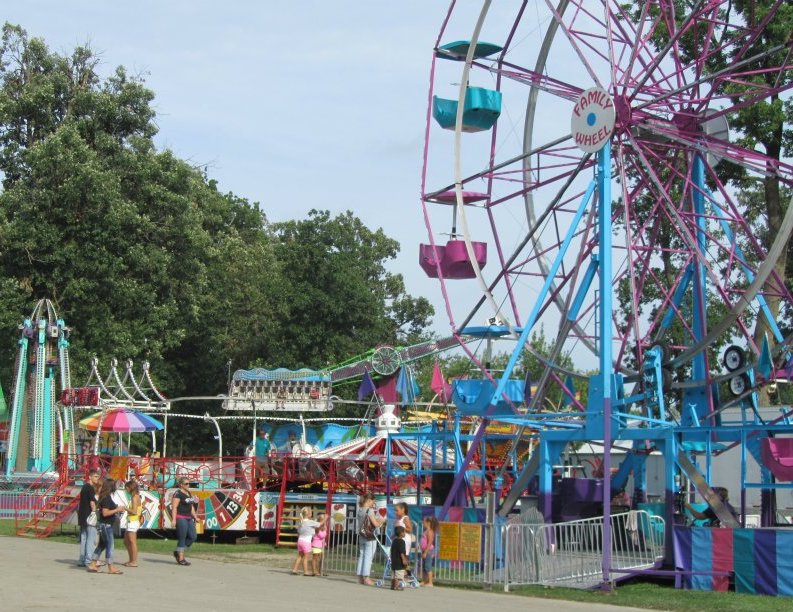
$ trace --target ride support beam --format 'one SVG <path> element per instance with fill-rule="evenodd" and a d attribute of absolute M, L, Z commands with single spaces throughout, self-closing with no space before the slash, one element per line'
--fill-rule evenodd
<path fill-rule="evenodd" d="M 579 224 L 588 207 L 594 193 L 596 184 L 593 179 L 582 199 L 570 225 L 557 255 L 547 274 L 546 278 L 513 351 L 496 386 L 491 402 L 483 415 L 483 420 L 470 445 L 463 462 L 459 466 L 449 493 L 438 518 L 444 520 L 462 485 L 466 478 L 466 472 L 476 452 L 479 442 L 484 434 L 487 424 L 505 390 L 508 381 L 542 309 L 544 303 L 549 294 L 558 270 L 561 266 L 572 241 L 578 229 Z"/>

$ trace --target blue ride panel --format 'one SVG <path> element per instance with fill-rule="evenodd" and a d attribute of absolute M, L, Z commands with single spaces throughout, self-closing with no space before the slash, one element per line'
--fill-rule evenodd
<path fill-rule="evenodd" d="M 459 40 L 440 46 L 436 52 L 437 58 L 448 59 L 454 61 L 464 61 L 468 53 L 471 43 L 467 40 Z M 478 59 L 492 55 L 502 50 L 504 48 L 496 44 L 482 41 L 476 44 L 473 55 L 473 59 Z"/>
<path fill-rule="evenodd" d="M 270 370 L 262 368 L 256 368 L 249 370 L 238 370 L 233 373 L 233 381 L 267 381 L 296 380 L 314 382 L 325 382 L 330 381 L 330 375 L 326 372 L 304 368 L 296 370 L 292 370 L 285 368 L 279 368 Z"/>
<path fill-rule="evenodd" d="M 466 93 L 463 115 L 463 122 L 462 131 L 467 132 L 477 132 L 491 129 L 501 114 L 502 93 L 499 91 L 475 87 L 468 87 Z M 433 117 L 443 129 L 454 130 L 456 121 L 458 100 L 446 99 L 433 96 Z"/>
<path fill-rule="evenodd" d="M 488 380 L 456 380 L 452 382 L 453 388 L 452 400 L 462 415 L 482 415 L 491 403 L 496 386 Z M 520 380 L 508 380 L 504 392 L 514 405 L 523 404 L 524 381 Z M 515 414 L 509 403 L 502 397 L 498 402 L 494 411 L 490 416 L 511 416 Z"/>

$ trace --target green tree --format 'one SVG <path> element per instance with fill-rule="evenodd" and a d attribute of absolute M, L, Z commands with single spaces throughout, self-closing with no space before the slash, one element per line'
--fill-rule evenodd
<path fill-rule="evenodd" d="M 107 78 L 99 77 L 97 56 L 84 46 L 67 55 L 53 53 L 41 39 L 30 38 L 21 27 L 5 24 L 0 45 L 0 169 L 3 179 L 0 209 L 0 329 L 9 339 L 35 299 L 50 297 L 72 330 L 72 366 L 75 385 L 84 381 L 93 354 L 106 364 L 111 357 L 150 360 L 155 381 L 168 396 L 213 395 L 226 391 L 228 371 L 253 365 L 319 368 L 381 344 L 404 344 L 420 339 L 433 313 L 429 301 L 406 294 L 402 276 L 386 271 L 385 263 L 396 256 L 399 245 L 380 230 L 372 231 L 350 213 L 331 218 L 329 213 L 312 212 L 308 219 L 269 226 L 262 208 L 230 193 L 220 193 L 215 182 L 168 151 L 157 151 L 152 140 L 157 131 L 151 104 L 155 94 L 120 67 Z M 177 435 L 193 453 L 214 452 L 216 444 L 201 421 L 180 421 Z M 0 374 L 8 381 L 16 346 L 10 341 L 0 344 Z M 241 425 L 225 440 L 227 448 L 241 452 L 250 430 Z M 197 414 L 217 409 L 217 404 L 180 403 L 177 411 Z"/>
<path fill-rule="evenodd" d="M 51 297 L 74 332 L 72 350 L 76 384 L 85 376 L 91 354 L 104 361 L 113 356 L 150 359 L 155 376 L 169 395 L 223 391 L 227 361 L 244 367 L 267 346 L 263 339 L 273 334 L 282 310 L 275 298 L 280 268 L 273 254 L 272 239 L 260 209 L 231 194 L 222 194 L 202 173 L 167 152 L 157 152 L 151 139 L 156 133 L 151 91 L 120 68 L 104 81 L 96 73 L 98 61 L 89 49 L 80 46 L 68 57 L 51 52 L 41 40 L 28 37 L 22 28 L 5 24 L 0 51 L 0 166 L 5 188 L 0 197 L 0 262 L 5 280 L 0 291 L 4 312 L 14 313 L 0 321 L 10 332 L 34 298 Z M 7 357 L 15 348 L 9 343 L 0 349 Z"/>
<path fill-rule="evenodd" d="M 351 211 L 332 217 L 328 211 L 311 210 L 307 219 L 278 223 L 273 226 L 277 237 L 276 256 L 283 266 L 284 276 L 283 294 L 289 310 L 287 319 L 282 322 L 283 336 L 288 341 L 279 347 L 279 355 L 284 365 L 295 367 L 308 364 L 319 367 L 338 362 L 381 344 L 410 344 L 420 339 L 433 314 L 433 308 L 425 297 L 415 298 L 406 293 L 403 277 L 386 270 L 386 262 L 396 257 L 399 247 L 396 241 L 386 236 L 382 229 L 370 230 Z"/>

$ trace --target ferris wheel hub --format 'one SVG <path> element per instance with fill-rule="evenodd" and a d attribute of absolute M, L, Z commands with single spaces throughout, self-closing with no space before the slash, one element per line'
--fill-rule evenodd
<path fill-rule="evenodd" d="M 632 117 L 632 109 L 628 97 L 624 95 L 614 96 L 614 104 L 616 116 L 616 122 L 620 127 L 624 128 L 630 125 Z"/>
<path fill-rule="evenodd" d="M 575 144 L 582 150 L 589 153 L 594 153 L 601 149 L 612 135 L 616 118 L 614 101 L 607 91 L 599 87 L 594 87 L 582 92 L 575 104 L 571 117 L 571 130 Z"/>

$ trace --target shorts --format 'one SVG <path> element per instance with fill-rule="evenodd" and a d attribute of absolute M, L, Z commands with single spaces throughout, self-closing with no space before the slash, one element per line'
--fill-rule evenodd
<path fill-rule="evenodd" d="M 405 568 L 400 570 L 394 570 L 393 574 L 395 579 L 398 580 L 404 580 L 405 578 L 406 572 Z"/>
<path fill-rule="evenodd" d="M 322 554 L 323 550 L 322 548 L 312 547 L 311 551 L 313 555 L 318 555 Z"/>
<path fill-rule="evenodd" d="M 424 572 L 434 572 L 434 564 L 435 560 L 433 555 L 428 554 L 426 558 L 422 559 L 422 567 Z"/>
<path fill-rule="evenodd" d="M 138 521 L 127 521 L 126 531 L 131 533 L 135 533 L 139 530 L 140 526 L 140 522 Z"/>
<path fill-rule="evenodd" d="M 310 540 L 300 539 L 300 537 L 297 541 L 297 549 L 299 553 L 310 554 L 312 550 L 311 544 Z"/>

